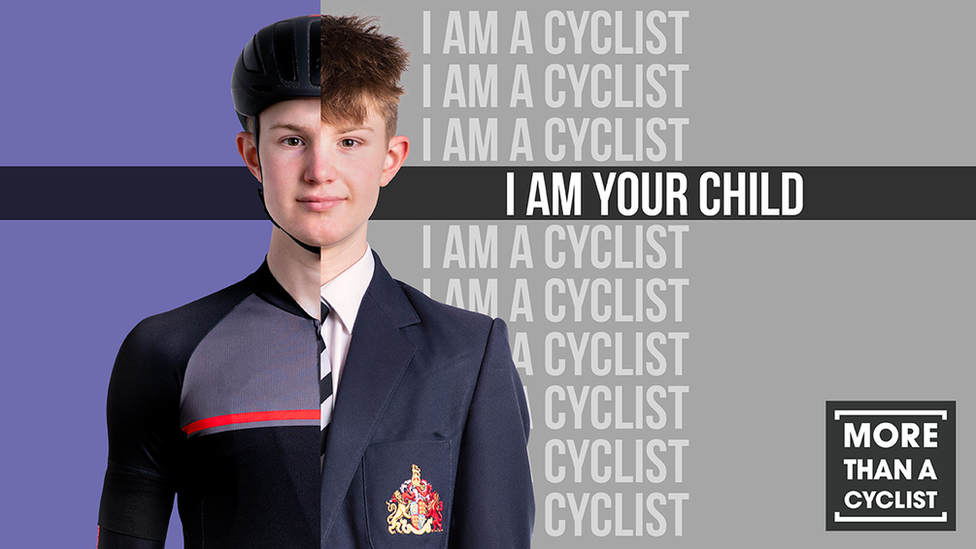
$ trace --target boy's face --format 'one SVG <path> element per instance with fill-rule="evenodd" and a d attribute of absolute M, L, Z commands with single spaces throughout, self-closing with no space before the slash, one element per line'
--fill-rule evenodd
<path fill-rule="evenodd" d="M 387 137 L 384 119 L 373 111 L 363 123 L 322 123 L 319 99 L 309 98 L 283 101 L 272 105 L 260 114 L 260 170 L 255 155 L 247 153 L 253 149 L 253 137 L 243 131 L 238 138 L 238 145 L 252 173 L 262 181 L 266 204 L 271 216 L 298 240 L 323 248 L 323 253 L 334 247 L 337 251 L 360 247 L 365 250 L 367 222 L 376 205 L 380 188 L 388 184 L 407 156 L 409 144 L 404 136 Z"/>

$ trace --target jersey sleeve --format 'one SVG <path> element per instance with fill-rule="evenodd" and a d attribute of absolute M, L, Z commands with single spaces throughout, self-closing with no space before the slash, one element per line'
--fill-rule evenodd
<path fill-rule="evenodd" d="M 527 449 L 530 424 L 524 389 L 513 361 L 505 322 L 497 318 L 492 325 L 479 375 L 471 403 L 458 456 L 458 466 L 452 522 L 450 547 L 477 548 L 529 548 L 531 540 L 535 509 Z M 485 535 L 484 524 L 493 524 L 491 535 Z"/>
<path fill-rule="evenodd" d="M 148 540 L 125 535 L 107 530 L 99 530 L 97 541 L 97 549 L 164 549 L 165 545 L 165 540 Z"/>
<path fill-rule="evenodd" d="M 99 548 L 152 547 L 127 538 L 161 541 L 165 539 L 175 493 L 179 453 L 185 439 L 179 428 L 179 411 L 182 371 L 173 346 L 166 339 L 167 330 L 151 317 L 136 326 L 123 343 L 113 368 L 107 399 L 107 417 L 109 446 L 107 466 L 99 510 Z"/>

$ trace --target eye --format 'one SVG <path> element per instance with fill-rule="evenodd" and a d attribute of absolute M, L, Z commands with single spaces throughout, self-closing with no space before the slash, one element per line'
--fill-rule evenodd
<path fill-rule="evenodd" d="M 297 147 L 302 145 L 303 141 L 298 137 L 290 136 L 292 137 L 287 137 L 282 140 L 282 143 L 290 147 Z"/>
<path fill-rule="evenodd" d="M 350 138 L 344 138 L 340 141 L 340 145 L 345 148 L 352 148 L 358 145 L 358 141 L 354 139 Z"/>

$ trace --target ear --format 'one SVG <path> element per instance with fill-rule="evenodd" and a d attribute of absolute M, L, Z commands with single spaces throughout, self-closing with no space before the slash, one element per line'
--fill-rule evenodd
<path fill-rule="evenodd" d="M 252 175 L 260 182 L 262 182 L 261 172 L 257 148 L 256 149 L 253 133 L 242 131 L 237 134 L 236 141 L 238 151 Z"/>
<path fill-rule="evenodd" d="M 396 174 L 407 158 L 409 151 L 409 140 L 406 136 L 398 135 L 390 139 L 386 156 L 380 184 L 381 187 L 386 186 Z"/>

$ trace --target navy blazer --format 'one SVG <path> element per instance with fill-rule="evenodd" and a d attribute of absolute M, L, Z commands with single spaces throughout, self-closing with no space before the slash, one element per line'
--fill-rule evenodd
<path fill-rule="evenodd" d="M 526 446 L 529 434 L 529 417 L 523 388 L 512 359 L 505 322 L 438 303 L 408 285 L 393 280 L 376 255 L 375 273 L 361 304 L 338 390 L 325 454 L 321 498 L 322 548 L 446 547 L 468 549 L 529 547 L 534 519 L 534 501 Z M 441 530 L 422 534 L 397 533 L 391 521 L 391 500 L 401 484 L 411 479 L 413 465 L 443 503 Z"/>

